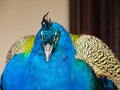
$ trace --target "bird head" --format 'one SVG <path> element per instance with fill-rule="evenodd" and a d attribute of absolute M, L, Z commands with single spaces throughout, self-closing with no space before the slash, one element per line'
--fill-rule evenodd
<path fill-rule="evenodd" d="M 42 27 L 40 31 L 40 39 L 44 48 L 44 50 L 46 57 L 46 61 L 48 61 L 51 53 L 52 51 L 56 46 L 59 39 L 60 31 L 59 30 L 53 22 L 50 21 L 52 20 L 47 18 L 48 13 L 44 15 L 43 18 L 42 23 L 41 21 Z"/>

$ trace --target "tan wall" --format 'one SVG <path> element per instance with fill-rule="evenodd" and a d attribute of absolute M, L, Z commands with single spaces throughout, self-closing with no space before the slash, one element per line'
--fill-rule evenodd
<path fill-rule="evenodd" d="M 36 32 L 40 29 L 41 25 L 41 22 L 40 24 L 43 15 L 48 11 L 50 12 L 49 16 L 50 16 L 52 20 L 58 22 L 64 26 L 68 31 L 69 29 L 69 9 L 68 3 L 69 4 L 68 0 L 0 0 L 0 75 L 3 70 L 5 63 L 5 59 L 7 52 L 13 43 L 20 38 L 26 35 L 36 34 Z"/>

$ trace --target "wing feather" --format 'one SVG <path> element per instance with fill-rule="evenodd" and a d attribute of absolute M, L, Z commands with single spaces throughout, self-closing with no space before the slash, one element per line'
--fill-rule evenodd
<path fill-rule="evenodd" d="M 6 64 L 15 54 L 24 53 L 24 51 L 27 55 L 29 53 L 33 45 L 34 39 L 35 39 L 35 35 L 29 35 L 25 36 L 16 41 L 11 47 L 8 52 L 6 58 Z"/>
<path fill-rule="evenodd" d="M 118 88 L 118 90 L 120 90 L 120 62 L 115 56 L 115 55 L 109 47 L 101 40 L 96 37 L 89 35 L 80 35 L 79 37 L 75 35 L 71 35 L 72 37 L 72 39 L 77 52 L 76 54 L 76 58 L 80 59 L 81 60 L 86 60 L 86 61 L 93 69 L 97 76 L 97 77 L 106 76 L 106 77 L 114 82 Z M 77 39 L 74 39 L 75 37 Z M 74 36 L 74 38 L 73 37 Z"/>

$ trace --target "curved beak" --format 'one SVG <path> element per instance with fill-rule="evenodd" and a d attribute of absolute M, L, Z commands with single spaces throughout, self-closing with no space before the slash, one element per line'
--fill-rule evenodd
<path fill-rule="evenodd" d="M 46 60 L 48 63 L 49 59 L 49 58 L 53 48 L 53 45 L 50 45 L 48 42 L 45 46 L 44 44 L 44 49 L 46 57 Z"/>

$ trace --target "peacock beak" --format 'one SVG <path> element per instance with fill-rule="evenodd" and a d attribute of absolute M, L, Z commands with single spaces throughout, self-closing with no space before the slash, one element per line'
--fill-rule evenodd
<path fill-rule="evenodd" d="M 46 57 L 46 61 L 48 62 L 49 58 L 53 48 L 53 45 L 50 45 L 48 42 L 45 46 L 44 44 L 44 49 Z"/>

